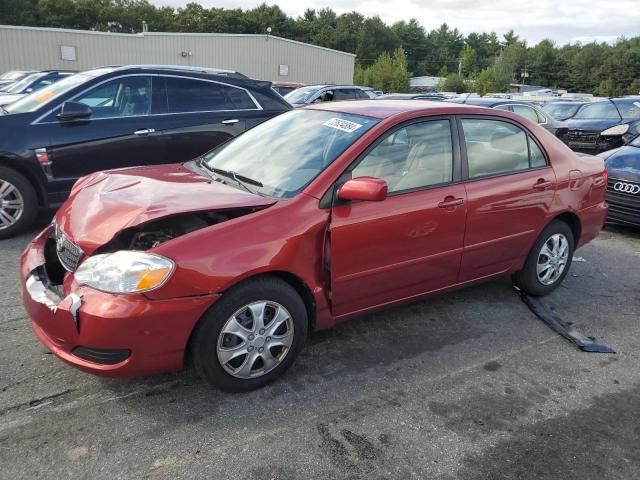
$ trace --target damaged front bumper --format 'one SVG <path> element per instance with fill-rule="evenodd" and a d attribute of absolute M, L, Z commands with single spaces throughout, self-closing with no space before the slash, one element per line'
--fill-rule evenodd
<path fill-rule="evenodd" d="M 183 368 L 185 351 L 191 332 L 202 315 L 217 299 L 218 295 L 209 295 L 161 300 L 152 300 L 141 294 L 109 294 L 76 284 L 72 281 L 65 281 L 65 291 L 51 284 L 47 277 L 44 252 L 44 246 L 51 232 L 46 228 L 25 250 L 21 259 L 21 270 L 23 282 L 23 303 L 31 319 L 34 332 L 41 342 L 53 353 L 65 362 L 90 373 L 109 376 L 134 376 L 175 371 Z"/>

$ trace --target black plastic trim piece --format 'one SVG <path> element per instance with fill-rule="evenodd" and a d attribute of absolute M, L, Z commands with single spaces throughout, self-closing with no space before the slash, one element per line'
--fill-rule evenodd
<path fill-rule="evenodd" d="M 582 351 L 596 353 L 616 353 L 611 347 L 596 342 L 595 338 L 587 336 L 573 327 L 572 323 L 563 321 L 560 317 L 543 303 L 540 298 L 531 297 L 519 289 L 515 288 L 521 299 L 534 314 L 556 332 L 575 345 Z"/>
<path fill-rule="evenodd" d="M 78 346 L 72 350 L 72 353 L 78 357 L 88 361 L 100 364 L 111 365 L 119 363 L 127 359 L 130 355 L 132 351 L 125 349 L 119 349 L 109 350 L 89 348 L 89 347 Z"/>

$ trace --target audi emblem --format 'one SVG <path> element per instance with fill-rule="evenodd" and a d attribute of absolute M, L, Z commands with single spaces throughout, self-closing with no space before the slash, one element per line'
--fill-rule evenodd
<path fill-rule="evenodd" d="M 636 194 L 640 193 L 640 185 L 636 184 L 629 183 L 623 182 L 618 182 L 614 184 L 613 189 L 614 191 L 622 193 Z"/>

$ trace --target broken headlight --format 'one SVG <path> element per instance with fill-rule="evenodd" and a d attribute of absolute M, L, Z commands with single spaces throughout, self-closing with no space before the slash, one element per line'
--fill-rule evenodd
<path fill-rule="evenodd" d="M 175 264 L 171 260 L 161 256 L 144 252 L 122 250 L 114 253 L 96 255 L 83 262 L 75 273 L 75 278 L 77 282 L 107 293 L 138 293 L 156 289 L 165 283 L 175 269 Z"/>

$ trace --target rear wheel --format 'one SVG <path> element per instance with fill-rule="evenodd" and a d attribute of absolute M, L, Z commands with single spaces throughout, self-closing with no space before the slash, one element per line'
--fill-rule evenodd
<path fill-rule="evenodd" d="M 31 184 L 24 176 L 12 169 L 0 166 L 0 239 L 12 237 L 31 225 L 35 219 L 38 209 L 38 204 L 36 192 Z"/>
<path fill-rule="evenodd" d="M 516 285 L 527 294 L 534 296 L 543 296 L 551 292 L 561 284 L 568 272 L 573 257 L 574 247 L 574 239 L 572 230 L 567 224 L 559 220 L 555 220 L 545 228 L 534 245 L 528 256 L 523 269 L 515 274 L 513 278 Z"/>
<path fill-rule="evenodd" d="M 212 385 L 227 391 L 245 391 L 258 388 L 276 379 L 288 369 L 301 349 L 307 334 L 307 312 L 303 301 L 292 287 L 281 279 L 266 277 L 248 281 L 226 292 L 222 297 L 202 319 L 195 333 L 193 348 L 193 360 L 196 371 Z"/>

